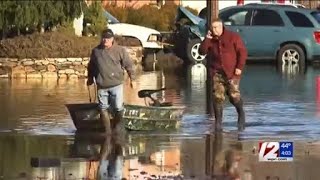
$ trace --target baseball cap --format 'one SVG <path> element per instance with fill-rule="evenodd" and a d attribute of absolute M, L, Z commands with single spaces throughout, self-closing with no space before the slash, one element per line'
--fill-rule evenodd
<path fill-rule="evenodd" d="M 107 29 L 103 31 L 102 34 L 102 38 L 110 38 L 114 37 L 114 34 L 112 30 L 111 29 Z"/>

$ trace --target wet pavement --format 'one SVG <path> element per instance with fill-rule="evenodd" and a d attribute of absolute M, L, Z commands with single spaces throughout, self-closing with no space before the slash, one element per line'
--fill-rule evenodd
<path fill-rule="evenodd" d="M 320 95 L 316 87 L 316 79 L 320 74 L 320 69 L 310 67 L 304 75 L 289 76 L 278 73 L 273 66 L 265 65 L 248 65 L 241 81 L 241 89 L 245 104 L 247 123 L 245 131 L 240 133 L 236 132 L 236 111 L 230 104 L 226 101 L 223 121 L 224 133 L 207 135 L 212 132 L 212 122 L 205 114 L 205 72 L 202 66 L 196 65 L 162 72 L 145 72 L 138 77 L 138 88 L 132 91 L 126 83 L 125 101 L 130 104 L 144 104 L 144 100 L 137 97 L 137 91 L 145 88 L 154 89 L 166 86 L 168 90 L 158 94 L 167 101 L 171 101 L 176 105 L 186 105 L 186 112 L 182 120 L 180 130 L 168 133 L 142 133 L 132 132 L 120 139 L 116 146 L 101 134 L 77 134 L 64 104 L 89 102 L 88 91 L 84 80 L 61 80 L 57 81 L 33 79 L 24 80 L 12 80 L 0 79 L 0 163 L 0 179 L 96 179 L 100 158 L 108 147 L 119 147 L 111 157 L 123 156 L 125 162 L 122 167 L 123 176 L 128 179 L 143 179 L 147 177 L 154 179 L 203 179 L 213 179 L 212 174 L 219 178 L 227 174 L 240 177 L 245 180 L 285 179 L 298 180 L 316 180 L 320 174 L 317 170 L 320 163 L 319 152 L 320 126 Z M 259 141 L 274 140 L 294 141 L 294 161 L 278 163 L 274 162 L 259 162 L 257 149 Z"/>

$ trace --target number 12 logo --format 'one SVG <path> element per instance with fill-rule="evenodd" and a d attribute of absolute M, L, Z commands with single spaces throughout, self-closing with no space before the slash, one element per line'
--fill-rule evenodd
<path fill-rule="evenodd" d="M 259 145 L 259 161 L 269 161 L 278 157 L 279 157 L 279 142 L 260 142 Z"/>

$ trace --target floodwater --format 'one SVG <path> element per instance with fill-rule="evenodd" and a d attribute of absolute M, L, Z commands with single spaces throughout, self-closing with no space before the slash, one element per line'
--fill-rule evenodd
<path fill-rule="evenodd" d="M 138 98 L 137 91 L 141 89 L 156 89 L 162 87 L 169 89 L 158 94 L 163 100 L 172 102 L 176 105 L 186 106 L 186 111 L 179 130 L 173 132 L 139 133 L 130 133 L 125 137 L 114 140 L 99 134 L 77 134 L 64 104 L 71 103 L 84 103 L 89 102 L 89 95 L 85 80 L 62 80 L 16 79 L 12 81 L 0 78 L 0 179 L 96 179 L 99 165 L 105 163 L 98 160 L 108 152 L 104 149 L 119 149 L 113 151 L 109 157 L 123 157 L 125 162 L 117 168 L 126 179 L 205 179 L 218 179 L 227 174 L 239 175 L 243 180 L 265 180 L 269 179 L 292 180 L 314 180 L 319 178 L 320 152 L 320 91 L 317 87 L 317 79 L 320 75 L 320 68 L 309 67 L 304 75 L 286 75 L 278 73 L 274 67 L 269 65 L 247 65 L 241 83 L 241 90 L 245 104 L 247 122 L 245 131 L 238 133 L 236 129 L 236 111 L 226 100 L 224 112 L 224 133 L 213 133 L 213 122 L 206 117 L 205 82 L 205 69 L 200 65 L 193 66 L 155 72 L 143 72 L 138 77 L 138 87 L 133 91 L 126 83 L 125 94 L 125 102 L 129 104 L 144 104 L 144 100 Z M 293 142 L 294 150 L 294 157 L 293 162 L 258 162 L 258 147 L 260 141 L 286 141 Z M 89 93 L 93 99 L 94 93 L 92 86 Z"/>

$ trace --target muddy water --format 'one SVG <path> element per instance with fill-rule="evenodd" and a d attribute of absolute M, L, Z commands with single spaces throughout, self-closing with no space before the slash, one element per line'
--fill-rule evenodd
<path fill-rule="evenodd" d="M 272 66 L 256 66 L 252 65 L 247 67 L 242 80 L 241 88 L 245 104 L 247 119 L 247 129 L 241 133 L 236 133 L 236 116 L 234 108 L 226 101 L 224 115 L 224 135 L 205 136 L 212 131 L 212 122 L 206 118 L 205 111 L 205 72 L 201 66 L 185 67 L 169 71 L 144 73 L 139 76 L 137 89 L 132 91 L 126 83 L 125 102 L 135 104 L 144 104 L 143 99 L 139 99 L 136 94 L 138 89 L 166 87 L 170 89 L 165 92 L 159 93 L 158 96 L 177 105 L 186 105 L 186 112 L 179 130 L 168 134 L 143 134 L 131 133 L 121 141 L 120 149 L 125 156 L 122 168 L 123 176 L 129 179 L 144 179 L 142 177 L 169 176 L 161 179 L 169 179 L 173 176 L 182 176 L 186 179 L 209 179 L 212 174 L 220 175 L 225 174 L 226 163 L 230 163 L 243 179 L 291 179 L 312 180 L 318 178 L 317 166 L 320 165 L 319 159 L 320 107 L 320 96 L 316 87 L 316 79 L 320 74 L 320 69 L 309 68 L 304 75 L 296 76 L 281 76 Z M 83 135 L 75 134 L 75 129 L 64 104 L 69 103 L 89 102 L 88 91 L 84 80 L 61 80 L 57 81 L 32 79 L 26 80 L 10 80 L 0 79 L 1 90 L 0 95 L 0 179 L 15 179 L 19 177 L 26 179 L 77 179 L 85 178 L 95 179 L 103 147 L 111 147 L 113 143 L 104 146 L 106 140 L 104 136 L 95 134 Z M 259 162 L 257 152 L 258 142 L 265 139 L 294 141 L 294 162 L 286 163 L 267 163 Z M 90 95 L 94 95 L 92 87 Z"/>

